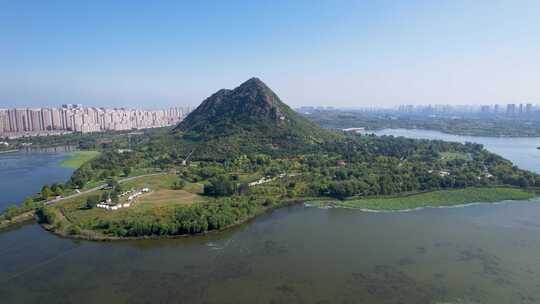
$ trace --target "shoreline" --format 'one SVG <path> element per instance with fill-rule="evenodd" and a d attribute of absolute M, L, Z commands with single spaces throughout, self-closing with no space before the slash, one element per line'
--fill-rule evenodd
<path fill-rule="evenodd" d="M 77 234 L 71 235 L 57 230 L 53 225 L 36 222 L 40 226 L 47 231 L 61 238 L 83 240 L 97 242 L 135 241 L 138 240 L 153 240 L 176 239 L 198 237 L 225 232 L 242 225 L 247 224 L 262 215 L 284 207 L 306 203 L 302 200 L 290 200 L 278 205 L 269 207 L 243 220 L 217 230 L 210 230 L 205 232 L 192 234 L 170 235 L 152 235 L 132 237 L 102 236 L 94 236 L 82 234 Z"/>
<path fill-rule="evenodd" d="M 401 209 L 380 209 L 358 208 L 340 205 L 330 203 L 326 205 L 322 206 L 313 205 L 309 203 L 305 203 L 305 206 L 309 208 L 334 209 L 345 209 L 356 210 L 361 212 L 370 213 L 407 213 L 425 210 L 428 209 L 454 209 L 463 208 L 481 205 L 501 205 L 506 204 L 525 203 L 534 202 L 534 200 L 540 198 L 540 197 L 535 197 L 530 199 L 524 200 L 505 200 L 493 202 L 474 202 L 454 205 L 440 206 L 426 206 L 413 208 Z"/>
<path fill-rule="evenodd" d="M 528 189 L 491 187 L 493 188 L 468 188 L 444 190 L 438 190 L 426 192 L 404 193 L 398 195 L 382 197 L 362 198 L 353 197 L 345 200 L 338 200 L 326 197 L 307 197 L 283 199 L 281 203 L 269 206 L 264 206 L 257 212 L 228 226 L 219 229 L 196 233 L 191 233 L 175 235 L 152 235 L 130 236 L 125 237 L 105 234 L 101 230 L 83 229 L 78 223 L 70 221 L 60 210 L 62 217 L 59 223 L 52 224 L 40 223 L 35 210 L 31 210 L 12 218 L 11 220 L 4 220 L 0 222 L 0 229 L 8 228 L 22 222 L 34 219 L 46 230 L 58 236 L 66 238 L 97 241 L 139 240 L 150 239 L 170 239 L 188 237 L 193 237 L 222 232 L 249 222 L 259 216 L 275 209 L 301 203 L 306 207 L 355 209 L 362 212 L 377 213 L 402 213 L 418 211 L 426 209 L 445 209 L 465 207 L 483 204 L 502 204 L 512 202 L 525 202 L 538 201 L 540 190 L 536 188 Z M 71 226 L 79 227 L 75 232 L 71 232 L 65 228 Z"/>
<path fill-rule="evenodd" d="M 351 198 L 343 200 L 333 199 L 315 199 L 306 202 L 307 206 L 334 208 L 343 208 L 360 210 L 368 212 L 401 212 L 414 211 L 429 208 L 452 208 L 472 204 L 497 203 L 507 201 L 529 201 L 539 197 L 539 189 L 534 188 L 526 189 L 507 187 L 490 187 L 480 188 L 472 187 L 470 188 L 450 189 L 410 193 L 406 193 L 396 196 L 377 197 Z"/>
<path fill-rule="evenodd" d="M 536 199 L 540 198 L 536 192 L 535 195 L 526 199 L 504 199 L 493 201 L 480 201 L 456 204 L 438 205 L 427 205 L 414 208 L 394 209 L 381 209 L 359 208 L 348 206 L 338 205 L 339 201 L 322 201 L 318 203 L 314 198 L 306 198 L 286 200 L 281 204 L 266 208 L 255 214 L 235 223 L 217 230 L 212 230 L 200 233 L 175 235 L 151 235 L 128 237 L 109 236 L 105 235 L 98 235 L 94 230 L 81 230 L 81 233 L 72 235 L 49 224 L 37 223 L 46 230 L 62 238 L 75 239 L 100 242 L 119 241 L 174 239 L 184 238 L 197 237 L 224 232 L 248 223 L 260 216 L 280 208 L 300 204 L 306 207 L 352 209 L 368 213 L 405 213 L 419 211 L 427 209 L 442 209 L 461 208 L 486 204 L 493 204 L 497 205 L 511 203 L 522 203 L 531 202 Z M 402 197 L 412 196 L 410 194 Z"/>
<path fill-rule="evenodd" d="M 67 168 L 76 169 L 80 167 L 85 163 L 90 161 L 99 156 L 101 152 L 93 150 L 76 150 L 68 153 L 66 158 L 58 165 L 63 168 Z"/>
<path fill-rule="evenodd" d="M 16 216 L 10 220 L 4 220 L 0 221 L 0 230 L 5 229 L 17 224 L 23 223 L 32 219 L 35 218 L 35 212 L 36 211 L 33 210 L 20 214 Z"/>

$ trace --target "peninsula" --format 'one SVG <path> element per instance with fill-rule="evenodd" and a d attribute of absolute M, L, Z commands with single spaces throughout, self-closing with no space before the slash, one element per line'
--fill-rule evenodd
<path fill-rule="evenodd" d="M 504 200 L 521 200 L 534 197 L 540 184 L 540 175 L 517 168 L 509 161 L 484 149 L 481 145 L 355 134 L 329 131 L 293 111 L 261 80 L 253 77 L 233 90 L 222 89 L 210 96 L 174 128 L 151 132 L 138 137 L 126 146 L 120 144 L 103 148 L 83 162 L 65 185 L 47 186 L 39 196 L 1 216 L 5 219 L 35 210 L 40 223 L 50 231 L 65 236 L 97 240 L 111 240 L 127 238 L 174 237 L 222 230 L 242 223 L 266 211 L 292 203 L 314 201 L 364 209 L 396 210 L 428 206 L 443 206 L 476 202 L 492 202 Z M 75 192 L 76 196 L 51 202 L 51 198 Z"/>

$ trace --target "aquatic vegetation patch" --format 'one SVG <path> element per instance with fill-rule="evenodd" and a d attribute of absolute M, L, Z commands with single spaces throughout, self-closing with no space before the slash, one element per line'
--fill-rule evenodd
<path fill-rule="evenodd" d="M 417 280 L 403 271 L 396 267 L 391 265 L 376 265 L 370 271 L 355 272 L 351 273 L 347 283 L 361 299 L 367 303 L 399 303 L 408 299 L 413 299 L 418 303 L 430 303 L 434 300 L 444 298 L 448 291 L 443 287 L 417 281 Z"/>
<path fill-rule="evenodd" d="M 324 206 L 330 205 L 333 206 L 360 209 L 368 211 L 411 211 L 417 209 L 428 207 L 441 207 L 456 206 L 474 203 L 491 203 L 509 200 L 527 200 L 536 197 L 536 194 L 522 189 L 505 187 L 490 187 L 488 188 L 468 188 L 462 189 L 442 190 L 416 194 L 399 196 L 356 199 L 336 201 L 320 202 L 307 202 L 311 205 Z"/>
<path fill-rule="evenodd" d="M 98 151 L 77 151 L 70 153 L 70 154 L 68 158 L 62 161 L 60 165 L 63 167 L 76 169 L 82 166 L 83 164 L 96 158 L 102 153 Z"/>

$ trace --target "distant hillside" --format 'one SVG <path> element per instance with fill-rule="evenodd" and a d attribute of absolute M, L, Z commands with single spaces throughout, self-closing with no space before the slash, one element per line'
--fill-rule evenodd
<path fill-rule="evenodd" d="M 308 149 L 336 136 L 332 133 L 324 129 L 298 114 L 284 103 L 280 99 L 267 85 L 257 78 L 251 78 L 233 90 L 223 89 L 218 91 L 209 97 L 195 110 L 174 129 L 176 133 L 186 140 L 212 146 L 216 153 L 257 153 L 257 152 L 282 154 L 288 152 Z"/>

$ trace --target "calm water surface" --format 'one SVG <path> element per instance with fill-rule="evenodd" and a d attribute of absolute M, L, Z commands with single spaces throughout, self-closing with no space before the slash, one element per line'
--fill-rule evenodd
<path fill-rule="evenodd" d="M 10 205 L 19 204 L 30 195 L 40 191 L 43 184 L 51 184 L 55 182 L 64 182 L 69 178 L 74 169 L 59 167 L 60 162 L 66 158 L 68 152 L 72 150 L 70 147 L 55 147 L 57 148 L 37 149 L 31 149 L 24 151 L 5 153 L 0 154 L 0 212 Z"/>
<path fill-rule="evenodd" d="M 527 202 L 478 205 L 464 208 L 430 209 L 406 213 L 367 213 L 346 209 L 323 209 L 295 206 L 281 209 L 260 217 L 250 223 L 226 233 L 187 239 L 106 243 L 67 240 L 48 234 L 34 224 L 10 231 L 0 232 L 0 300 L 5 303 L 315 303 L 540 303 L 540 200 Z M 490 149 L 509 152 L 504 156 L 531 170 L 539 169 L 537 154 L 527 150 L 533 145 L 519 139 L 505 139 L 506 144 L 495 140 L 498 144 L 488 145 L 490 139 L 474 138 Z M 428 136 L 420 131 L 411 131 L 407 136 Z"/>

